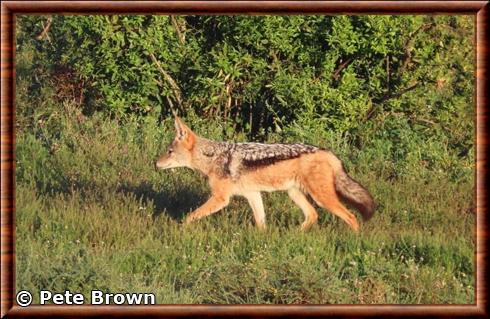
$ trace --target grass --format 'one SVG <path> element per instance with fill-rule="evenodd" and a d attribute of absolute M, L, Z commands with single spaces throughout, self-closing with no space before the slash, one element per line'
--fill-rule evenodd
<path fill-rule="evenodd" d="M 372 192 L 380 207 L 370 222 L 362 223 L 360 234 L 354 234 L 345 223 L 321 209 L 319 224 L 305 234 L 298 230 L 303 215 L 284 193 L 265 194 L 264 199 L 269 229 L 262 233 L 254 227 L 252 213 L 245 200 L 237 198 L 224 210 L 188 227 L 183 227 L 181 221 L 184 216 L 205 201 L 209 191 L 205 181 L 199 174 L 185 169 L 155 172 L 152 162 L 174 136 L 170 121 L 159 127 L 151 122 L 126 121 L 122 124 L 98 115 L 86 118 L 68 104 L 58 111 L 38 117 L 31 126 L 20 127 L 17 133 L 16 210 L 16 290 L 41 290 L 82 292 L 87 300 L 92 289 L 110 292 L 150 292 L 155 294 L 158 303 L 255 303 L 337 304 L 341 303 L 466 304 L 475 302 L 475 220 L 473 168 L 463 162 L 449 165 L 453 172 L 417 165 L 417 159 L 406 160 L 405 173 L 393 176 L 393 171 L 400 172 L 402 168 L 393 166 L 376 145 L 355 151 L 334 133 L 328 138 L 311 136 L 318 144 L 327 144 L 345 161 L 349 172 Z M 207 137 L 219 137 L 219 125 L 200 122 L 195 131 Z M 441 148 L 438 143 L 418 144 L 419 153 L 431 153 L 423 147 Z M 34 302 L 40 302 L 34 292 Z"/>

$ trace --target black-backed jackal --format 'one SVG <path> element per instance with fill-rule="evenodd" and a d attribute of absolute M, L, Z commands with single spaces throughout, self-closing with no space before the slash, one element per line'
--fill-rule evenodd
<path fill-rule="evenodd" d="M 261 191 L 287 191 L 292 200 L 300 207 L 306 217 L 300 228 L 305 230 L 315 224 L 318 218 L 317 212 L 307 199 L 306 194 L 310 195 L 317 204 L 344 220 L 356 232 L 359 227 L 356 217 L 341 203 L 340 198 L 358 210 L 362 215 L 364 220 L 371 218 L 375 210 L 374 200 L 367 190 L 347 175 L 340 160 L 332 152 L 308 145 L 298 144 L 229 143 L 212 141 L 198 136 L 177 117 L 175 119 L 176 136 L 165 153 L 156 161 L 156 167 L 163 169 L 179 167 L 187 167 L 199 171 L 207 176 L 212 193 L 209 200 L 186 217 L 186 224 L 214 213 L 228 205 L 231 196 L 240 195 L 247 199 L 253 211 L 256 224 L 259 228 L 266 228 L 264 208 L 261 196 Z"/>

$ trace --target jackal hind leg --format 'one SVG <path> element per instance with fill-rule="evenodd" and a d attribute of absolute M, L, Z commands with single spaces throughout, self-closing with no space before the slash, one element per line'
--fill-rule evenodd
<path fill-rule="evenodd" d="M 318 215 L 314 207 L 310 203 L 307 199 L 305 195 L 297 188 L 290 188 L 288 192 L 289 197 L 300 207 L 304 214 L 305 218 L 304 222 L 301 225 L 301 230 L 304 231 L 308 230 L 310 227 L 316 223 L 318 219 Z"/>
<path fill-rule="evenodd" d="M 340 201 L 335 191 L 333 176 L 328 176 L 329 178 L 325 179 L 324 173 L 322 178 L 318 178 L 313 181 L 306 181 L 306 187 L 308 192 L 318 205 L 328 210 L 335 215 L 339 217 L 343 220 L 356 232 L 358 231 L 359 225 L 355 215 L 350 212 Z"/>
<path fill-rule="evenodd" d="M 266 224 L 265 215 L 262 198 L 260 192 L 250 192 L 245 194 L 244 195 L 244 196 L 247 200 L 253 211 L 255 222 L 258 228 L 261 229 L 266 229 Z"/>

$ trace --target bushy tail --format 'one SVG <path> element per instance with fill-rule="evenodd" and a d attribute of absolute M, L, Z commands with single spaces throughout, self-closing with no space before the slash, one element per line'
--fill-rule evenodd
<path fill-rule="evenodd" d="M 363 217 L 363 220 L 368 221 L 372 216 L 376 208 L 376 205 L 371 195 L 364 187 L 347 175 L 342 166 L 335 174 L 335 188 L 338 195 L 348 204 L 352 206 L 360 212 Z"/>

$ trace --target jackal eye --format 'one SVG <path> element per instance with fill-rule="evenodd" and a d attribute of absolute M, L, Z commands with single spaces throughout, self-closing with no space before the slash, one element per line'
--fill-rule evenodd
<path fill-rule="evenodd" d="M 169 154 L 173 153 L 173 149 L 171 148 L 169 148 L 167 152 Z"/>

